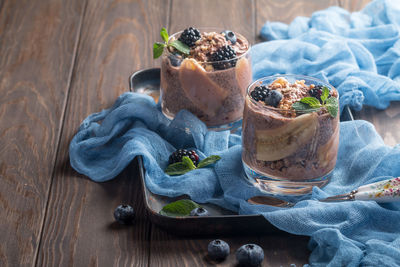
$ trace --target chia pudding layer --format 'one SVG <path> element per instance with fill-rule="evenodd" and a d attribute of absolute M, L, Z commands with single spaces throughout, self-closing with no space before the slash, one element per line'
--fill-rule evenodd
<path fill-rule="evenodd" d="M 306 84 L 304 80 L 300 80 L 290 83 L 284 78 L 275 78 L 265 85 L 269 93 L 277 89 L 281 94 L 282 98 L 275 107 L 266 105 L 263 101 L 257 101 L 251 96 L 251 92 L 260 84 L 255 83 L 249 87 L 245 102 L 243 121 L 242 143 L 243 147 L 242 160 L 250 169 L 266 177 L 277 180 L 294 181 L 303 181 L 319 179 L 329 174 L 335 168 L 339 141 L 339 113 L 334 117 L 325 106 L 311 110 L 295 110 L 292 105 L 305 97 L 310 97 L 310 92 L 314 93 L 318 89 L 314 83 Z M 330 85 L 329 97 L 338 98 L 338 92 Z"/>
<path fill-rule="evenodd" d="M 173 48 L 169 50 L 163 55 L 161 67 L 161 104 L 163 113 L 168 117 L 172 119 L 180 110 L 185 109 L 193 113 L 208 126 L 214 127 L 228 124 L 242 119 L 246 90 L 252 79 L 249 48 L 249 43 L 241 34 L 234 33 L 236 39 L 234 43 L 225 38 L 224 34 L 212 31 L 201 33 L 201 39 L 197 40 L 194 46 L 190 48 L 190 55 L 184 56 L 176 53 Z M 224 49 L 227 45 L 234 51 L 235 57 L 227 60 L 215 61 L 215 55 L 220 49 Z M 171 37 L 172 41 L 180 35 L 180 32 Z"/>

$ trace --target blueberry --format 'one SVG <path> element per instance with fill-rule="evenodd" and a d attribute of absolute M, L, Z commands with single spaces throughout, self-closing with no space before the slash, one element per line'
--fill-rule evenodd
<path fill-rule="evenodd" d="M 263 249 L 259 246 L 255 244 L 248 244 L 241 246 L 236 252 L 236 258 L 239 264 L 243 266 L 259 266 L 263 260 L 264 258 L 264 254 Z"/>
<path fill-rule="evenodd" d="M 218 239 L 211 241 L 208 245 L 208 256 L 213 260 L 217 261 L 221 261 L 225 259 L 229 254 L 230 253 L 230 249 L 229 245 L 225 241 Z"/>
<path fill-rule="evenodd" d="M 282 94 L 279 91 L 275 90 L 271 90 L 265 99 L 265 104 L 268 105 L 275 107 L 277 107 L 282 98 Z"/>
<path fill-rule="evenodd" d="M 228 41 L 232 41 L 231 42 L 232 45 L 236 43 L 237 39 L 237 38 L 234 32 L 227 30 L 224 31 L 220 33 L 225 35 L 225 39 Z"/>
<path fill-rule="evenodd" d="M 121 224 L 132 224 L 135 217 L 135 213 L 133 208 L 131 206 L 123 204 L 124 205 L 119 205 L 114 211 L 114 216 L 116 221 Z"/>
<path fill-rule="evenodd" d="M 204 208 L 201 207 L 193 209 L 190 213 L 190 216 L 209 216 L 209 212 Z"/>
<path fill-rule="evenodd" d="M 182 60 L 181 56 L 180 56 L 176 54 L 172 54 L 168 56 L 172 66 L 173 66 L 177 67 L 181 65 Z"/>

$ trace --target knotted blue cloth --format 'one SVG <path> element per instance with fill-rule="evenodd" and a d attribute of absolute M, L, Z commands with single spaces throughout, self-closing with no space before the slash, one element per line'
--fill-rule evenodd
<path fill-rule="evenodd" d="M 351 13 L 339 7 L 331 7 L 325 10 L 316 12 L 310 17 L 298 17 L 289 25 L 278 22 L 267 22 L 262 28 L 260 36 L 268 40 L 278 40 L 255 45 L 252 50 L 253 69 L 255 78 L 281 73 L 301 74 L 319 78 L 331 84 L 339 90 L 342 107 L 348 105 L 354 110 L 360 110 L 363 104 L 382 109 L 387 108 L 390 102 L 400 100 L 400 2 L 396 0 L 378 0 L 369 4 L 360 12 Z"/>
<path fill-rule="evenodd" d="M 259 194 L 258 189 L 249 185 L 242 177 L 243 171 L 241 163 L 241 135 L 226 132 L 212 132 L 192 114 L 184 110 L 178 113 L 173 121 L 166 119 L 153 99 L 149 96 L 133 93 L 125 93 L 119 97 L 111 108 L 91 115 L 85 119 L 70 144 L 70 162 L 74 169 L 98 182 L 110 180 L 116 176 L 138 155 L 143 157 L 146 185 L 153 193 L 173 197 L 188 194 L 195 202 L 216 204 L 241 214 L 261 214 L 276 227 L 290 233 L 311 236 L 309 247 L 312 252 L 309 261 L 312 266 L 400 266 L 400 203 L 379 205 L 375 202 L 363 202 L 323 203 L 315 200 L 324 197 L 348 192 L 362 185 L 400 175 L 400 148 L 386 146 L 371 124 L 364 121 L 342 122 L 340 126 L 340 140 L 337 164 L 330 183 L 322 189 L 315 188 L 310 199 L 299 201 L 293 208 L 287 209 L 247 204 L 246 199 Z M 389 51 L 393 52 L 389 62 L 398 62 L 397 41 L 385 51 L 371 48 L 378 39 L 370 42 L 369 50 L 363 45 L 352 45 L 359 41 L 344 36 L 340 44 L 331 39 L 332 33 L 325 32 L 320 38 L 310 39 L 304 37 L 313 33 L 316 26 L 327 26 L 329 20 L 316 19 L 314 23 L 298 24 L 304 33 L 292 40 L 276 41 L 255 45 L 253 55 L 253 69 L 255 77 L 284 72 L 313 75 L 333 83 L 341 92 L 340 105 L 348 104 L 358 108 L 363 103 L 383 108 L 392 100 L 398 100 L 399 93 L 396 89 L 397 80 L 395 63 L 387 64 L 387 72 L 383 72 L 383 63 L 373 71 L 373 60 L 380 58 Z M 396 9 L 386 10 L 393 2 L 375 1 L 361 13 L 349 15 L 348 20 L 355 21 L 351 27 L 353 37 L 357 31 L 367 39 L 377 35 L 371 22 L 386 21 L 379 27 L 385 27 L 391 22 L 394 31 L 398 29 L 393 21 L 400 16 L 399 10 L 394 17 Z M 223 158 L 212 168 L 197 169 L 181 176 L 168 176 L 163 171 L 168 163 L 168 157 L 176 148 L 194 148 L 202 159 L 211 155 L 219 155 Z M 340 18 L 345 11 L 334 8 L 318 13 L 328 17 L 335 15 Z M 264 29 L 270 27 L 277 36 L 292 33 L 291 24 L 286 30 L 277 31 L 278 27 L 267 24 Z M 369 12 L 372 5 L 383 6 L 382 10 L 375 7 L 375 13 Z M 378 57 L 374 50 L 383 52 Z M 363 57 L 369 52 L 369 61 Z M 294 45 L 299 55 L 294 54 Z M 364 25 L 371 20 L 370 26 Z M 289 68 L 294 63 L 297 67 Z M 307 28 L 303 25 L 314 25 Z"/>
<path fill-rule="evenodd" d="M 159 108 L 151 97 L 135 93 L 125 93 L 119 97 L 112 108 L 91 115 L 84 120 L 70 145 L 70 162 L 74 169 L 98 182 L 110 180 L 120 173 L 136 156 L 141 155 L 146 170 L 145 177 L 146 185 L 153 193 L 173 197 L 188 194 L 194 201 L 202 203 L 210 202 L 242 214 L 262 214 L 275 226 L 290 233 L 311 236 L 310 248 L 312 252 L 310 259 L 310 264 L 324 266 L 329 263 L 333 266 L 357 266 L 362 263 L 371 266 L 400 266 L 400 203 L 379 205 L 375 202 L 322 203 L 315 200 L 332 195 L 348 192 L 361 185 L 400 175 L 400 149 L 385 146 L 381 138 L 370 123 L 363 121 L 342 122 L 340 129 L 340 141 L 338 159 L 331 182 L 323 189 L 314 189 L 311 199 L 298 202 L 294 208 L 285 209 L 247 204 L 245 200 L 260 193 L 256 188 L 249 185 L 243 178 L 243 171 L 241 163 L 241 136 L 227 132 L 208 131 L 205 125 L 189 112 L 182 110 L 171 122 L 163 116 Z M 170 155 L 176 148 L 195 148 L 201 159 L 211 155 L 219 155 L 223 158 L 212 168 L 198 169 L 180 176 L 169 176 L 164 173 Z"/>

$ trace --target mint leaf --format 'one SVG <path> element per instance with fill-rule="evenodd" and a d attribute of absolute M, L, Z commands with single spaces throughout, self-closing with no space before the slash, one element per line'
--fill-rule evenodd
<path fill-rule="evenodd" d="M 185 44 L 178 40 L 174 40 L 174 41 L 168 44 L 168 45 L 173 47 L 179 51 L 180 52 L 184 54 L 189 55 L 190 51 L 190 48 Z"/>
<path fill-rule="evenodd" d="M 175 217 L 189 216 L 191 211 L 196 208 L 200 208 L 200 205 L 193 201 L 188 199 L 182 199 L 184 200 L 179 200 L 165 205 L 159 213 L 162 215 L 166 216 Z"/>
<path fill-rule="evenodd" d="M 189 157 L 185 156 L 182 157 L 182 162 L 189 170 L 193 170 L 197 168 L 196 167 L 193 162 Z"/>
<path fill-rule="evenodd" d="M 164 41 L 164 42 L 168 42 L 169 36 L 166 29 L 163 27 L 160 32 L 160 34 L 162 38 Z"/>
<path fill-rule="evenodd" d="M 164 48 L 166 45 L 163 43 L 156 42 L 155 44 L 154 42 L 153 49 L 153 58 L 155 59 L 161 56 L 163 52 Z"/>
<path fill-rule="evenodd" d="M 321 97 L 322 102 L 325 103 L 326 99 L 328 99 L 330 91 L 325 85 L 322 89 L 322 93 L 320 99 Z"/>
<path fill-rule="evenodd" d="M 292 104 L 292 108 L 296 110 L 297 111 L 309 110 L 311 107 L 307 104 L 303 103 L 299 101 L 297 102 L 296 102 Z"/>
<path fill-rule="evenodd" d="M 196 168 L 203 168 L 216 162 L 220 160 L 221 158 L 221 157 L 217 155 L 214 155 L 210 156 L 202 160 L 198 163 L 198 167 Z"/>
<path fill-rule="evenodd" d="M 312 108 L 307 104 L 303 103 L 299 101 L 292 104 L 292 108 L 296 110 L 297 112 L 306 113 L 310 113 L 318 110 L 318 108 Z"/>
<path fill-rule="evenodd" d="M 165 173 L 172 176 L 175 175 L 181 175 L 186 173 L 187 172 L 191 171 L 192 169 L 187 166 L 188 165 L 183 162 L 178 162 L 171 164 L 166 168 Z"/>
<path fill-rule="evenodd" d="M 307 104 L 312 108 L 317 108 L 321 106 L 321 105 L 318 99 L 314 97 L 305 97 L 300 100 L 301 103 Z"/>
<path fill-rule="evenodd" d="M 331 116 L 334 118 L 337 116 L 338 112 L 339 102 L 338 104 L 338 99 L 334 97 L 331 97 L 326 100 L 326 107 Z"/>

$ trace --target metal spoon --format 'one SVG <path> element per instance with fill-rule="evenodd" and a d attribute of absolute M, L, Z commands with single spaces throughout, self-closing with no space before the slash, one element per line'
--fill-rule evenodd
<path fill-rule="evenodd" d="M 362 201 L 368 201 L 372 200 L 378 203 L 383 203 L 400 201 L 400 177 L 385 180 L 370 184 L 364 185 L 354 190 L 349 193 L 333 196 L 323 199 L 318 201 L 325 202 L 338 202 L 359 200 Z M 292 207 L 296 204 L 278 198 L 264 195 L 265 196 L 254 196 L 246 201 L 251 204 L 262 205 L 266 205 L 278 207 Z"/>

